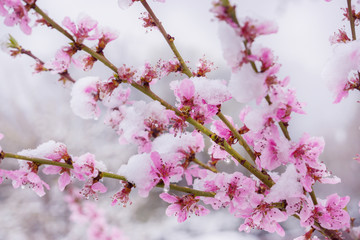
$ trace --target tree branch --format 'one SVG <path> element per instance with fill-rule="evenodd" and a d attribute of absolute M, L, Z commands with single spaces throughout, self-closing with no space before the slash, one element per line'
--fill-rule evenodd
<path fill-rule="evenodd" d="M 352 11 L 351 0 L 347 0 L 348 12 L 349 16 L 350 28 L 351 26 L 352 39 L 353 41 L 356 40 L 356 35 L 355 28 L 354 17 L 352 13 Z"/>
<path fill-rule="evenodd" d="M 190 71 L 182 57 L 176 47 L 174 43 L 174 38 L 166 32 L 166 31 L 162 25 L 162 24 L 156 16 L 152 9 L 151 8 L 148 4 L 146 0 L 141 0 L 141 3 L 150 15 L 154 21 L 156 25 L 168 44 L 175 55 L 176 57 L 179 61 L 182 67 L 182 72 L 188 76 L 188 77 L 192 77 L 193 75 L 191 71 Z"/>
<path fill-rule="evenodd" d="M 23 160 L 30 161 L 36 163 L 40 165 L 50 165 L 57 166 L 69 169 L 73 169 L 73 166 L 69 164 L 53 161 L 47 159 L 30 157 L 22 155 L 15 154 L 3 152 L 3 154 L 2 154 L 4 158 L 9 158 Z M 202 191 L 185 187 L 179 186 L 175 184 L 170 184 L 170 189 L 173 190 L 188 193 L 194 194 L 196 196 L 210 197 L 214 197 L 216 193 L 210 192 Z M 102 177 L 114 179 L 121 180 L 129 182 L 125 177 L 120 175 L 108 172 L 101 172 Z M 155 186 L 161 188 L 163 188 L 165 184 L 161 183 L 160 183 Z"/>
<path fill-rule="evenodd" d="M 192 125 L 197 129 L 203 133 L 211 138 L 214 142 L 218 144 L 226 151 L 232 156 L 243 166 L 249 171 L 253 174 L 266 185 L 270 187 L 274 184 L 273 180 L 268 175 L 264 174 L 251 164 L 231 147 L 224 139 L 222 139 L 214 133 L 194 119 L 190 117 L 186 117 L 186 121 Z M 152 99 L 161 103 L 165 107 L 170 110 L 174 111 L 178 116 L 185 116 L 182 112 L 168 103 L 153 92 L 147 87 L 142 86 L 134 82 L 130 84 L 135 88 L 151 98 Z M 83 44 L 78 46 L 95 58 L 102 62 L 116 73 L 117 73 L 117 67 L 114 65 L 107 59 L 104 56 L 97 53 L 95 51 Z M 72 36 L 68 37 L 69 33 L 56 23 L 49 17 L 36 5 L 34 5 L 34 10 L 42 16 L 50 25 L 63 34 L 76 44 L 77 44 Z"/>

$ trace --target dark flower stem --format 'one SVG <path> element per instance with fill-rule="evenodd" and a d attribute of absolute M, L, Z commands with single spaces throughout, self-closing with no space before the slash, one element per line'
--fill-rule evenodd
<path fill-rule="evenodd" d="M 351 0 L 347 0 L 348 11 L 350 24 L 352 36 L 352 39 L 353 41 L 356 40 L 355 24 L 354 21 L 355 21 L 352 12 Z"/>

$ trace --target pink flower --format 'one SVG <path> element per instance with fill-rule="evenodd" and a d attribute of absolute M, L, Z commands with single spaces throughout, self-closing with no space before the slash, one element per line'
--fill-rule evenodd
<path fill-rule="evenodd" d="M 255 228 L 267 231 L 271 233 L 275 232 L 283 237 L 285 234 L 285 232 L 279 223 L 284 221 L 288 218 L 287 214 L 274 207 L 267 203 L 263 203 L 256 208 L 252 213 L 251 216 L 246 218 L 244 223 L 239 227 L 239 231 L 244 231 L 248 233 L 250 230 Z"/>
<path fill-rule="evenodd" d="M 124 65 L 118 68 L 118 75 L 120 80 L 123 81 L 127 81 L 128 83 L 132 83 L 135 79 L 134 75 L 136 74 L 136 71 L 131 69 L 132 68 L 128 67 L 124 64 Z"/>
<path fill-rule="evenodd" d="M 169 127 L 170 122 L 170 118 L 172 115 L 172 111 L 167 109 L 158 102 L 152 101 L 154 102 L 146 103 L 142 101 L 133 102 L 132 106 L 126 107 L 123 112 L 123 119 L 118 126 L 120 135 L 119 141 L 122 143 L 137 143 L 139 147 L 138 149 L 140 153 L 145 152 L 150 152 L 152 144 L 151 141 L 156 138 L 165 133 Z"/>
<path fill-rule="evenodd" d="M 129 183 L 131 182 L 121 181 L 121 186 L 120 191 L 114 194 L 112 198 L 113 198 L 113 200 L 111 204 L 113 206 L 118 202 L 124 205 L 122 206 L 125 207 L 128 202 L 129 202 L 130 205 L 132 204 L 131 200 L 130 203 L 129 200 L 129 196 L 131 192 L 132 187 L 133 189 L 133 184 Z"/>
<path fill-rule="evenodd" d="M 227 7 L 222 4 L 222 1 L 216 1 L 213 3 L 213 7 L 211 10 L 220 21 L 224 21 L 230 26 L 233 28 L 238 28 L 238 25 L 234 21 L 230 15 Z M 236 7 L 234 6 L 233 6 L 229 5 L 234 8 Z"/>
<path fill-rule="evenodd" d="M 185 159 L 193 157 L 195 153 L 198 153 L 203 151 L 205 145 L 203 137 L 201 133 L 195 131 L 193 132 L 185 132 L 178 136 L 174 136 L 170 133 L 166 133 L 160 136 L 154 140 L 152 146 L 152 150 L 161 153 L 159 154 L 166 153 L 176 153 L 179 159 Z"/>
<path fill-rule="evenodd" d="M 46 63 L 44 66 L 45 68 L 49 69 L 55 73 L 62 73 L 66 71 L 69 67 L 71 63 L 71 59 L 73 54 L 70 50 L 69 47 L 63 47 L 63 48 L 58 50 L 55 55 L 55 56 L 51 61 Z"/>
<path fill-rule="evenodd" d="M 207 204 L 211 204 L 214 209 L 218 209 L 222 207 L 229 207 L 229 212 L 233 214 L 238 217 L 245 217 L 250 215 L 254 208 L 255 208 L 260 204 L 263 199 L 263 195 L 257 193 L 257 188 L 255 184 L 255 181 L 247 177 L 243 176 L 240 172 L 236 172 L 232 174 L 220 173 L 216 174 L 209 171 L 204 172 L 199 172 L 200 178 L 195 180 L 194 188 L 204 191 L 216 192 L 215 198 L 202 198 L 202 201 Z"/>
<path fill-rule="evenodd" d="M 272 101 L 271 110 L 272 117 L 275 121 L 280 122 L 286 123 L 290 121 L 291 117 L 290 116 L 292 112 L 295 112 L 301 114 L 306 114 L 303 110 L 303 108 L 304 104 L 299 102 L 298 101 L 296 97 L 295 91 L 290 89 L 285 90 L 278 85 L 272 87 L 271 91 L 269 92 L 270 100 Z"/>
<path fill-rule="evenodd" d="M 181 176 L 183 172 L 183 169 L 179 166 L 176 165 L 177 163 L 171 159 L 170 161 L 164 161 L 161 156 L 158 152 L 152 152 L 150 155 L 153 165 L 151 168 L 149 175 L 150 175 L 154 182 L 154 184 L 156 184 L 161 180 L 162 180 L 165 186 L 165 188 L 169 188 L 170 184 L 170 178 L 172 177 Z"/>
<path fill-rule="evenodd" d="M 355 40 L 357 41 L 352 41 L 342 44 L 335 45 L 333 50 L 333 55 L 326 65 L 323 70 L 322 77 L 328 81 L 328 86 L 330 90 L 334 93 L 335 97 L 334 103 L 339 103 L 342 99 L 348 95 L 349 90 L 356 89 L 360 86 L 360 83 L 357 75 L 357 71 L 360 71 L 360 40 Z"/>
<path fill-rule="evenodd" d="M 215 120 L 217 121 L 213 121 L 211 128 L 211 131 L 215 132 L 217 135 L 227 140 L 228 141 L 233 135 L 232 133 L 223 121 L 219 120 Z M 238 128 L 236 124 L 235 126 L 232 117 L 228 116 L 225 116 L 227 119 L 235 128 L 236 129 Z"/>
<path fill-rule="evenodd" d="M 8 171 L 6 175 L 6 177 L 7 177 L 12 180 L 13 188 L 17 188 L 21 186 L 29 186 L 37 195 L 41 197 L 45 195 L 44 187 L 49 190 L 50 188 L 48 184 L 40 179 L 40 178 L 35 172 L 23 170 L 19 169 L 21 170 Z"/>
<path fill-rule="evenodd" d="M 167 76 L 171 73 L 181 72 L 181 66 L 178 60 L 176 58 L 175 60 L 161 61 L 159 61 L 160 75 L 162 77 Z"/>
<path fill-rule="evenodd" d="M 149 63 L 145 63 L 145 64 L 141 70 L 140 83 L 142 85 L 155 84 L 157 81 L 159 77 L 159 76 L 155 68 L 150 65 Z"/>
<path fill-rule="evenodd" d="M 83 69 L 83 71 L 87 71 L 91 70 L 94 64 L 97 60 L 97 59 L 88 54 L 83 54 L 76 58 L 72 59 L 73 62 L 75 66 L 76 66 Z"/>
<path fill-rule="evenodd" d="M 194 197 L 194 195 L 186 195 L 182 197 L 174 196 L 167 193 L 163 193 L 159 195 L 161 199 L 171 204 L 166 210 L 166 215 L 169 216 L 175 215 L 176 216 L 179 223 L 184 222 L 188 217 L 190 213 L 193 213 L 198 216 L 203 216 L 207 215 L 210 211 L 204 207 L 200 205 L 197 205 L 198 200 L 199 202 L 199 197 Z"/>
<path fill-rule="evenodd" d="M 188 102 L 192 101 L 193 97 L 194 99 L 195 89 L 194 82 L 189 79 L 184 79 L 177 88 L 174 88 L 174 93 L 184 105 Z"/>
<path fill-rule="evenodd" d="M 292 148 L 292 152 L 290 156 L 292 161 L 301 177 L 300 181 L 303 185 L 306 191 L 311 192 L 312 190 L 311 186 L 317 181 L 324 183 L 334 184 L 340 182 L 340 179 L 336 177 L 330 178 L 330 172 L 326 168 L 325 164 L 320 162 L 318 158 L 323 150 L 324 146 L 324 140 L 321 138 L 310 137 L 308 134 L 304 134 L 304 136 L 300 139 L 299 143 Z"/>
<path fill-rule="evenodd" d="M 350 228 L 350 217 L 347 211 L 344 209 L 348 203 L 350 199 L 348 196 L 340 198 L 336 193 L 327 197 L 326 202 L 320 199 L 318 199 L 319 204 L 314 206 L 309 199 L 308 204 L 313 207 L 306 207 L 307 204 L 302 205 L 305 206 L 307 210 L 305 212 L 303 209 L 299 215 L 301 220 L 301 225 L 305 227 L 308 226 L 313 226 L 316 220 L 323 228 L 334 230 L 340 230 L 344 228 Z"/>
<path fill-rule="evenodd" d="M 70 169 L 65 168 L 57 166 L 47 166 L 42 170 L 45 174 L 49 175 L 50 174 L 60 174 L 60 176 L 58 180 L 58 183 L 60 191 L 63 191 L 68 184 L 70 184 L 71 180 L 70 175 Z"/>
<path fill-rule="evenodd" d="M 99 31 L 101 32 L 101 37 L 99 37 L 98 41 L 97 52 L 102 52 L 104 48 L 105 48 L 108 43 L 118 38 L 118 33 L 114 31 L 107 28 L 103 28 Z"/>
<path fill-rule="evenodd" d="M 143 22 L 143 27 L 145 28 L 149 28 L 151 31 L 153 28 L 157 28 L 156 24 L 152 17 L 151 16 L 148 12 L 144 12 L 144 14 L 143 12 L 140 18 Z"/>
<path fill-rule="evenodd" d="M 235 139 L 232 133 L 226 125 L 225 123 L 220 120 L 214 120 L 210 129 L 220 137 L 227 141 L 230 145 L 234 144 Z M 228 153 L 219 145 L 213 142 L 211 146 L 208 150 L 208 152 L 211 156 L 211 160 L 213 165 L 215 165 L 218 161 L 223 160 L 231 159 L 238 166 L 238 162 Z M 239 127 L 236 125 L 234 125 L 233 120 L 230 116 L 225 116 L 232 125 L 237 129 Z"/>
<path fill-rule="evenodd" d="M 289 161 L 291 143 L 283 136 L 279 134 L 279 129 L 271 119 L 266 121 L 267 115 L 262 113 L 260 109 L 259 111 L 253 111 L 246 113 L 242 113 L 243 120 L 246 125 L 251 130 L 243 136 L 247 141 L 249 145 L 253 146 L 254 151 L 259 154 L 256 160 L 256 163 L 259 168 L 264 168 L 270 170 L 272 170 L 280 166 L 288 163 Z"/>
<path fill-rule="evenodd" d="M 90 179 L 82 188 L 80 193 L 84 195 L 87 200 L 90 196 L 94 198 L 94 199 L 98 199 L 97 194 L 100 193 L 105 193 L 107 190 L 103 183 L 99 182 L 99 181 L 94 179 Z"/>
<path fill-rule="evenodd" d="M 226 101 L 231 99 L 231 95 L 227 88 L 222 81 L 218 80 L 210 80 L 203 77 L 194 77 L 190 79 L 185 79 L 181 81 L 175 81 L 171 82 L 170 86 L 174 93 L 178 102 L 177 107 L 184 113 L 189 115 L 193 118 L 201 123 L 206 123 L 211 122 L 211 118 L 217 113 L 221 104 Z"/>
<path fill-rule="evenodd" d="M 350 217 L 347 211 L 345 210 L 344 209 L 350 200 L 350 197 L 346 196 L 347 197 L 339 197 L 336 193 L 331 195 L 327 196 L 326 203 L 321 213 L 318 217 L 318 221 L 323 228 L 334 230 L 339 230 L 343 228 L 349 228 L 350 226 Z"/>
<path fill-rule="evenodd" d="M 5 0 L 0 2 L 0 15 L 5 16 L 5 20 L 4 21 L 5 25 L 10 26 L 15 26 L 13 25 L 18 24 L 20 25 L 20 29 L 26 34 L 31 34 L 32 29 L 29 25 L 30 19 L 28 16 L 28 12 L 25 7 L 20 0 Z"/>
<path fill-rule="evenodd" d="M 164 134 L 155 139 L 152 144 L 152 151 L 156 151 L 161 154 L 165 154 L 174 153 L 174 157 L 179 161 L 184 161 L 181 165 L 183 169 L 183 173 L 188 185 L 192 185 L 192 178 L 198 176 L 199 169 L 197 164 L 190 165 L 196 153 L 203 151 L 204 147 L 204 141 L 203 136 L 199 133 L 194 131 L 193 133 L 186 132 L 178 136 L 174 136 L 170 133 Z"/>
<path fill-rule="evenodd" d="M 197 71 L 192 73 L 194 74 L 193 75 L 197 77 L 206 77 L 206 74 L 212 71 L 214 67 L 214 63 L 206 59 L 205 56 L 203 58 L 199 59 L 199 63 L 197 65 Z"/>
<path fill-rule="evenodd" d="M 286 211 L 289 216 L 297 213 L 300 218 L 300 225 L 304 227 L 311 226 L 313 223 L 314 218 L 311 217 L 315 208 L 313 203 L 311 199 L 307 198 L 305 195 L 301 197 L 290 197 L 286 199 L 287 204 L 286 209 Z"/>
<path fill-rule="evenodd" d="M 52 160 L 52 161 L 66 163 L 71 165 L 72 163 L 71 157 L 69 156 L 66 145 L 62 143 L 51 140 L 40 145 L 35 149 L 29 149 L 19 152 L 19 154 L 24 155 L 31 157 L 44 158 Z M 46 174 L 61 174 L 58 181 L 60 190 L 63 191 L 66 185 L 70 184 L 70 169 L 52 165 L 49 165 L 44 167 L 42 171 Z M 23 169 L 37 173 L 39 167 L 35 164 L 28 161 L 26 165 L 21 161 L 21 169 Z"/>
<path fill-rule="evenodd" d="M 331 44 L 344 43 L 349 42 L 347 41 L 351 41 L 351 40 L 347 35 L 347 34 L 344 29 L 339 29 L 337 34 L 336 31 L 333 36 L 330 36 L 329 40 Z"/>
<path fill-rule="evenodd" d="M 71 21 L 69 17 L 65 17 L 62 23 L 65 27 L 69 29 L 74 35 L 78 43 L 83 43 L 83 41 L 87 39 L 90 40 L 98 39 L 100 37 L 97 33 L 97 21 L 92 19 L 91 17 L 83 15 L 78 18 L 77 24 Z"/>
<path fill-rule="evenodd" d="M 183 173 L 185 177 L 186 182 L 189 186 L 192 185 L 193 181 L 193 177 L 199 177 L 199 171 L 200 169 L 198 165 L 194 164 L 190 166 L 184 166 L 184 164 L 182 165 L 183 169 Z"/>
<path fill-rule="evenodd" d="M 88 178 L 94 178 L 98 177 L 100 171 L 105 171 L 106 169 L 105 165 L 101 162 L 96 161 L 94 155 L 90 153 L 85 153 L 87 154 L 84 154 L 79 157 L 76 157 L 72 160 L 74 160 L 73 164 L 74 170 L 73 168 L 72 172 L 80 181 L 84 181 Z"/>
<path fill-rule="evenodd" d="M 279 30 L 278 29 L 277 25 L 273 22 L 269 21 L 263 21 L 255 20 L 250 18 L 246 18 L 241 22 L 239 32 L 238 34 L 246 40 L 248 44 L 252 44 L 253 41 L 254 43 L 255 38 L 261 35 L 266 35 L 270 34 L 275 33 Z"/>

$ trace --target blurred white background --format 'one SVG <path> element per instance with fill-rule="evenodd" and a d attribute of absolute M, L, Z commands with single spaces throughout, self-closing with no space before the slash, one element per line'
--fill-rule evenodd
<path fill-rule="evenodd" d="M 333 105 L 333 94 L 327 90 L 326 81 L 321 78 L 321 71 L 332 51 L 328 38 L 341 27 L 349 24 L 343 20 L 341 7 L 345 7 L 345 0 L 327 3 L 323 0 L 236 0 L 238 17 L 250 16 L 256 18 L 275 20 L 279 26 L 278 34 L 258 38 L 262 44 L 273 49 L 282 65 L 281 77 L 291 76 L 291 87 L 296 89 L 299 101 L 307 103 L 305 110 L 308 114 L 295 116 L 290 123 L 290 134 L 296 141 L 305 131 L 314 136 L 323 136 L 327 144 L 321 157 L 331 171 L 342 179 L 342 183 L 335 186 L 322 186 L 317 191 L 317 197 L 325 198 L 327 194 L 335 192 L 352 197 L 349 209 L 353 217 L 359 217 L 357 207 L 359 186 L 357 177 L 360 169 L 359 164 L 352 159 L 359 151 L 359 93 L 353 93 L 339 104 Z M 34 148 L 41 143 L 51 139 L 66 143 L 71 154 L 77 155 L 92 152 L 114 172 L 125 162 L 137 148 L 131 146 L 119 146 L 115 132 L 102 124 L 102 120 L 94 121 L 83 120 L 73 115 L 69 103 L 71 86 L 64 86 L 57 81 L 58 76 L 47 73 L 33 74 L 34 61 L 24 55 L 15 59 L 1 51 L 0 60 L 0 130 L 6 136 L 0 143 L 5 151 L 16 152 L 26 148 Z M 238 233 L 237 229 L 241 222 L 225 211 L 214 212 L 206 217 L 193 217 L 179 225 L 174 218 L 165 217 L 166 204 L 157 197 L 160 190 L 153 192 L 148 199 L 142 199 L 133 194 L 133 204 L 124 209 L 120 206 L 110 207 L 111 195 L 117 190 L 115 181 L 105 180 L 111 190 L 98 201 L 111 223 L 119 227 L 131 239 L 197 239 L 281 239 L 277 235 L 256 231 L 251 235 Z M 52 1 L 38 0 L 38 5 L 59 23 L 66 15 L 75 20 L 80 13 L 85 13 L 97 20 L 101 26 L 108 26 L 119 31 L 119 38 L 105 49 L 106 56 L 117 66 L 125 64 L 139 68 L 146 60 L 154 64 L 160 59 L 170 59 L 174 56 L 157 30 L 147 32 L 142 26 L 139 14 L 145 11 L 139 3 L 126 10 L 120 10 L 116 0 L 99 1 L 95 0 L 72 0 Z M 83 229 L 67 220 L 69 213 L 56 186 L 42 199 L 29 190 L 13 190 L 9 182 L 4 182 L 0 187 L 0 239 L 86 239 Z M 175 39 L 175 44 L 192 69 L 203 55 L 214 62 L 217 69 L 209 77 L 227 80 L 231 74 L 223 59 L 217 29 L 217 22 L 209 11 L 212 2 L 207 0 L 167 0 L 166 4 L 149 2 L 166 29 Z M 41 26 L 34 28 L 31 36 L 26 36 L 17 27 L 7 28 L 0 17 L 0 33 L 4 40 L 10 32 L 24 48 L 29 49 L 42 60 L 48 61 L 60 47 L 67 44 L 68 40 L 57 32 Z M 97 75 L 106 80 L 112 73 L 98 62 L 93 70 L 85 73 L 73 68 L 69 72 L 76 78 L 88 75 Z M 296 220 L 291 220 L 282 226 L 287 230 L 286 240 L 301 235 L 303 231 Z M 171 79 L 165 79 L 155 88 L 158 94 L 170 100 L 168 85 Z M 224 113 L 236 117 L 242 108 L 231 102 L 224 105 Z M 16 169 L 15 160 L 3 160 L 1 167 L 8 169 Z M 47 181 L 55 186 L 57 179 L 50 176 Z M 131 92 L 137 98 L 143 98 L 135 90 Z"/>

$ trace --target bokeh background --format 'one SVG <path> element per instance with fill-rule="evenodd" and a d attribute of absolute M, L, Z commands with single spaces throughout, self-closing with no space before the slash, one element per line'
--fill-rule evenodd
<path fill-rule="evenodd" d="M 294 115 L 289 128 L 290 134 L 294 140 L 299 139 L 305 131 L 314 136 L 323 136 L 326 142 L 325 150 L 321 157 L 331 171 L 342 179 L 342 184 L 316 187 L 318 198 L 324 198 L 335 191 L 341 195 L 350 195 L 352 199 L 348 207 L 353 217 L 359 218 L 357 205 L 360 191 L 358 180 L 360 165 L 352 159 L 360 152 L 359 117 L 359 93 L 353 93 L 339 104 L 333 104 L 333 95 L 327 88 L 326 79 L 321 78 L 322 68 L 333 52 L 328 38 L 341 27 L 348 29 L 348 23 L 343 21 L 343 12 L 340 8 L 347 6 L 345 0 L 339 0 L 328 3 L 322 0 L 236 0 L 238 17 L 248 17 L 275 20 L 280 28 L 278 34 L 261 37 L 257 41 L 273 50 L 282 66 L 280 76 L 291 76 L 291 86 L 296 89 L 299 101 L 306 102 L 306 115 Z M 78 155 L 88 152 L 94 153 L 98 159 L 105 162 L 109 170 L 115 172 L 136 150 L 136 146 L 119 146 L 115 132 L 103 125 L 101 117 L 98 121 L 80 119 L 73 114 L 69 104 L 71 85 L 63 85 L 57 81 L 58 76 L 49 73 L 33 74 L 34 61 L 26 56 L 12 58 L 4 52 L 0 52 L 0 131 L 6 136 L 0 143 L 6 152 L 16 152 L 26 148 L 32 148 L 51 139 L 66 143 L 71 154 Z M 158 196 L 161 190 L 154 190 L 146 200 L 132 194 L 133 204 L 124 208 L 120 206 L 110 207 L 111 197 L 116 190 L 116 181 L 104 180 L 110 191 L 99 198 L 98 203 L 110 223 L 118 227 L 131 239 L 171 240 L 184 239 L 281 239 L 278 235 L 253 230 L 251 235 L 236 232 L 242 221 L 233 217 L 226 211 L 214 212 L 204 217 L 192 217 L 184 223 L 178 224 L 175 217 L 165 217 L 166 204 Z M 108 26 L 118 31 L 120 37 L 106 48 L 105 54 L 117 66 L 125 64 L 139 68 L 146 61 L 154 64 L 160 59 L 170 59 L 174 57 L 158 30 L 147 31 L 139 18 L 144 10 L 139 3 L 126 10 L 120 10 L 116 0 L 72 0 L 52 1 L 38 0 L 38 5 L 59 23 L 66 15 L 75 20 L 80 13 L 84 13 L 98 20 L 101 26 Z M 8 180 L 0 185 L 0 239 L 86 239 L 86 226 L 76 224 L 68 220 L 70 212 L 63 200 L 63 194 L 56 188 L 57 178 L 45 177 L 54 188 L 41 198 L 27 188 L 14 190 Z M 186 61 L 194 69 L 199 59 L 205 55 L 218 68 L 209 74 L 209 78 L 229 80 L 230 70 L 223 61 L 218 32 L 218 23 L 210 12 L 211 0 L 167 0 L 165 4 L 148 1 L 166 29 L 175 39 L 175 43 Z M 10 32 L 24 48 L 29 49 L 42 60 L 47 61 L 52 58 L 58 48 L 67 44 L 68 40 L 57 32 L 41 26 L 34 28 L 30 36 L 25 35 L 16 27 L 6 27 L 0 17 L 0 36 L 4 42 Z M 93 69 L 85 73 L 73 68 L 69 70 L 74 79 L 95 74 L 106 80 L 112 73 L 98 62 Z M 291 239 L 304 233 L 297 220 L 291 219 L 282 225 L 287 231 L 286 239 Z M 162 80 L 155 88 L 155 92 L 173 102 L 168 85 L 172 79 L 179 79 L 183 76 L 173 76 Z M 223 112 L 236 118 L 243 106 L 231 101 L 224 105 Z M 6 159 L 0 164 L 3 169 L 16 169 L 16 160 Z M 134 90 L 131 95 L 135 99 L 147 99 Z M 235 166 L 223 166 L 225 170 Z M 360 221 L 354 221 L 359 226 Z"/>

